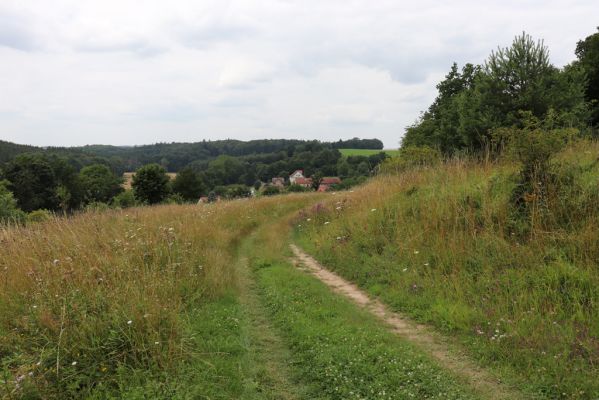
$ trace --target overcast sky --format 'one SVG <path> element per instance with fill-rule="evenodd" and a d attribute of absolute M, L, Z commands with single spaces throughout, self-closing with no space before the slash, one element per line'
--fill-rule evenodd
<path fill-rule="evenodd" d="M 482 63 L 493 48 L 509 45 L 514 36 L 524 31 L 545 40 L 554 64 L 561 66 L 574 59 L 575 42 L 597 31 L 599 8 L 598 0 L 403 1 L 373 0 L 188 0 L 0 0 L 0 139 L 36 145 L 131 144 L 212 139 L 293 138 L 331 140 L 354 137 L 381 138 L 389 149 L 397 147 L 406 126 L 412 123 L 436 96 L 435 84 L 447 73 L 452 62 Z"/>

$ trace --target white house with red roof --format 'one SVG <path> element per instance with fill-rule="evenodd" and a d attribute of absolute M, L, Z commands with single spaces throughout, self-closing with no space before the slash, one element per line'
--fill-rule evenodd
<path fill-rule="evenodd" d="M 294 171 L 289 177 L 290 184 L 296 184 L 297 179 L 301 179 L 304 178 L 305 180 L 305 177 L 303 173 L 303 170 L 299 169 L 299 170 Z"/>

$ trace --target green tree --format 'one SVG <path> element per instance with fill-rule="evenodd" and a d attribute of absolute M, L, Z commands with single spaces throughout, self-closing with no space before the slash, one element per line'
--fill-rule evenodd
<path fill-rule="evenodd" d="M 13 195 L 8 189 L 9 182 L 4 180 L 5 181 L 0 181 L 0 223 L 11 222 L 23 222 L 26 218 L 26 214 L 18 208 L 16 200 Z"/>
<path fill-rule="evenodd" d="M 323 178 L 323 175 L 319 170 L 312 175 L 312 188 L 315 190 L 317 190 L 321 183 Z"/>
<path fill-rule="evenodd" d="M 592 122 L 595 126 L 599 125 L 599 26 L 597 32 L 578 42 L 575 52 L 579 63 L 586 73 L 588 81 L 585 91 L 587 101 L 591 103 L 592 110 Z"/>
<path fill-rule="evenodd" d="M 170 181 L 165 169 L 161 166 L 157 164 L 148 164 L 138 169 L 135 174 L 132 181 L 132 186 L 135 196 L 139 201 L 151 204 L 159 203 L 166 199 L 170 192 L 169 181 Z"/>
<path fill-rule="evenodd" d="M 190 168 L 187 167 L 179 171 L 175 179 L 173 180 L 172 185 L 173 192 L 178 193 L 185 201 L 197 201 L 201 195 L 205 192 L 205 186 L 203 181 L 199 175 Z"/>
<path fill-rule="evenodd" d="M 56 190 L 58 186 L 58 182 L 49 161 L 43 156 L 36 154 L 24 154 L 18 156 L 9 162 L 4 169 L 4 176 L 10 183 L 8 188 L 14 195 L 20 208 L 25 212 L 29 212 L 38 209 L 48 209 L 55 210 L 58 206 L 58 200 L 56 194 Z"/>
<path fill-rule="evenodd" d="M 110 169 L 108 166 L 100 164 L 93 164 L 82 169 L 79 174 L 84 193 L 86 203 L 97 202 L 107 202 L 123 190 L 121 186 L 122 180 L 117 177 Z"/>

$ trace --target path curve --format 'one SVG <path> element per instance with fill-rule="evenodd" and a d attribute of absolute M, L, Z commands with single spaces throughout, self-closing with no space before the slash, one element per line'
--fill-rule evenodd
<path fill-rule="evenodd" d="M 457 352 L 439 335 L 426 326 L 416 323 L 407 317 L 395 312 L 390 311 L 385 305 L 378 300 L 371 298 L 354 284 L 325 268 L 313 258 L 295 245 L 291 244 L 290 246 L 294 254 L 294 264 L 298 267 L 308 271 L 328 286 L 335 292 L 348 298 L 356 304 L 370 312 L 388 324 L 394 332 L 413 343 L 432 356 L 441 366 L 450 370 L 461 377 L 479 393 L 489 399 L 525 399 L 522 394 L 502 383 L 489 372 L 482 369 L 466 356 Z"/>

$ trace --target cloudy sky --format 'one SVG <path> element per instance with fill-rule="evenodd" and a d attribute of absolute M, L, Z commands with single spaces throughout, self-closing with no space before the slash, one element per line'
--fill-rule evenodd
<path fill-rule="evenodd" d="M 493 48 L 509 45 L 513 37 L 524 30 L 537 38 L 543 38 L 550 49 L 553 63 L 560 66 L 572 61 L 576 42 L 596 31 L 599 3 L 595 0 L 499 0 L 495 1 L 363 0 L 0 0 L 0 139 L 38 145 L 78 145 L 96 143 L 124 145 L 209 139 L 294 138 L 332 140 L 357 136 L 382 138 L 387 148 L 397 147 L 405 127 L 413 122 L 435 97 L 435 85 L 445 74 L 453 61 L 482 63 Z"/>

